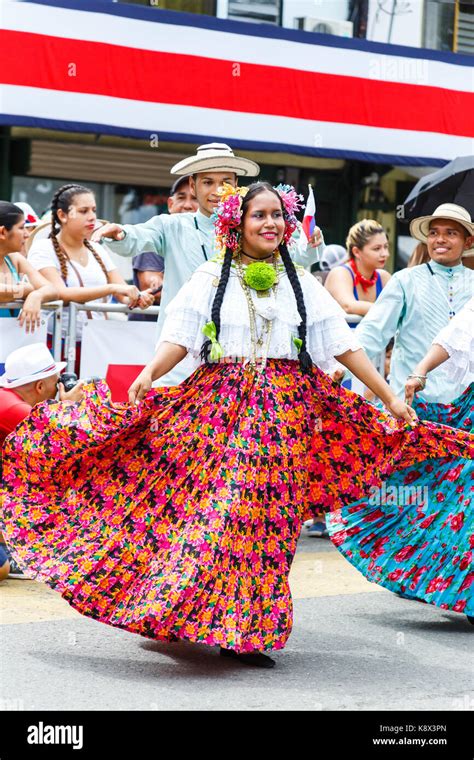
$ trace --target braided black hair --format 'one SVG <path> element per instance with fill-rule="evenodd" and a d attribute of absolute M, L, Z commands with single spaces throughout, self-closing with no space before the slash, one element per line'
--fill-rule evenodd
<path fill-rule="evenodd" d="M 220 313 L 224 295 L 230 274 L 231 265 L 233 257 L 233 251 L 228 247 L 225 254 L 218 286 L 216 294 L 213 301 L 211 313 L 211 319 L 214 323 L 216 328 L 216 336 L 218 340 L 220 329 Z M 210 364 L 210 352 L 212 344 L 209 339 L 204 342 L 201 351 L 201 358 L 206 364 Z"/>
<path fill-rule="evenodd" d="M 69 258 L 57 239 L 61 226 L 58 214 L 59 209 L 66 213 L 68 212 L 71 202 L 76 195 L 87 193 L 93 195 L 92 190 L 77 183 L 62 185 L 52 197 L 51 206 L 51 228 L 50 237 L 55 251 L 60 264 L 61 275 L 65 283 L 67 280 L 67 263 Z M 92 254 L 101 268 L 107 280 L 108 278 L 107 271 L 101 258 L 89 240 L 84 239 L 83 243 Z"/>
<path fill-rule="evenodd" d="M 306 373 L 314 366 L 306 345 L 307 323 L 307 317 L 303 294 L 297 271 L 289 253 L 287 246 L 282 242 L 279 249 L 287 274 L 295 295 L 298 311 L 302 321 L 298 327 L 298 334 L 302 344 L 298 356 L 301 369 Z M 213 303 L 211 313 L 211 318 L 216 328 L 216 337 L 218 341 L 220 329 L 220 313 L 225 291 L 229 278 L 233 254 L 232 250 L 227 247 L 225 255 L 218 287 Z M 280 202 L 284 216 L 285 210 L 280 195 L 269 182 L 260 181 L 251 184 L 242 203 L 242 223 L 247 212 L 248 205 L 252 199 L 262 192 L 269 191 L 276 195 Z M 206 340 L 201 349 L 201 358 L 205 363 L 209 364 L 210 349 L 212 344 L 210 340 Z"/>
<path fill-rule="evenodd" d="M 298 334 L 302 344 L 298 354 L 300 365 L 303 371 L 308 372 L 313 365 L 312 359 L 307 349 L 306 341 L 307 333 L 307 316 L 303 293 L 297 271 L 290 255 L 286 244 L 282 242 L 279 249 L 284 265 L 296 299 L 298 311 L 302 320 L 298 328 Z"/>
<path fill-rule="evenodd" d="M 23 212 L 19 207 L 12 203 L 7 201 L 0 201 L 0 226 L 5 227 L 7 231 L 10 231 L 14 225 L 18 223 L 24 215 Z"/>

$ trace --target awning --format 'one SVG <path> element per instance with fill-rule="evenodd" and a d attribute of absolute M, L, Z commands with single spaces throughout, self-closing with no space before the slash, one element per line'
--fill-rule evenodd
<path fill-rule="evenodd" d="M 198 143 L 221 140 L 241 149 L 281 151 L 317 157 L 354 159 L 413 166 L 442 165 L 456 156 L 472 153 L 474 144 L 473 60 L 471 56 L 397 46 L 212 18 L 205 16 L 87 0 L 3 0 L 0 54 L 0 124 L 128 136 L 149 139 L 150 151 L 159 149 L 160 140 Z"/>

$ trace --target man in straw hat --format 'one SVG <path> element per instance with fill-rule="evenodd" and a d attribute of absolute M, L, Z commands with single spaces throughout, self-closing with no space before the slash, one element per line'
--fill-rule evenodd
<path fill-rule="evenodd" d="M 197 268 L 216 253 L 214 246 L 214 226 L 211 217 L 219 201 L 218 192 L 224 182 L 236 186 L 238 177 L 256 177 L 259 172 L 259 165 L 248 159 L 235 155 L 227 144 L 211 143 L 198 147 L 195 155 L 185 158 L 172 167 L 171 173 L 177 175 L 190 175 L 190 186 L 198 202 L 198 210 L 192 214 L 173 214 L 156 216 L 143 224 L 131 225 L 107 224 L 95 232 L 92 239 L 98 241 L 103 237 L 112 251 L 124 256 L 133 256 L 143 251 L 153 251 L 164 258 L 166 270 L 161 298 L 161 306 L 157 326 L 157 339 L 164 323 L 166 307 Z M 320 231 L 316 230 L 309 243 L 303 235 L 296 243 L 293 255 L 295 262 L 308 267 L 318 259 L 318 246 L 321 241 Z M 194 367 L 189 359 L 184 359 L 174 370 L 160 380 L 160 385 L 177 385 L 190 375 Z"/>
<path fill-rule="evenodd" d="M 72 390 L 66 392 L 63 385 L 59 383 L 60 373 L 66 366 L 66 362 L 57 363 L 47 347 L 41 343 L 35 343 L 20 348 L 9 354 L 5 363 L 5 372 L 0 378 L 0 475 L 1 473 L 1 449 L 6 438 L 30 413 L 36 404 L 49 399 L 54 399 L 59 387 L 59 396 L 61 401 L 81 401 L 83 393 L 81 380 Z M 21 578 L 25 577 L 13 559 L 8 554 L 1 531 L 0 533 L 0 581 L 7 577 Z"/>
<path fill-rule="evenodd" d="M 474 294 L 474 272 L 463 265 L 462 257 L 474 248 L 474 225 L 467 210 L 455 204 L 445 203 L 437 207 L 432 215 L 420 217 L 410 223 L 410 232 L 413 237 L 427 245 L 430 260 L 425 264 L 405 269 L 394 274 L 375 303 L 356 329 L 356 335 L 367 354 L 372 357 L 383 351 L 394 335 L 395 339 L 391 362 L 390 384 L 397 395 L 404 398 L 405 383 L 428 350 L 434 338 Z M 453 382 L 442 366 L 429 374 L 428 379 L 419 377 L 420 398 L 425 402 L 448 403 L 459 396 L 465 390 L 461 381 Z"/>

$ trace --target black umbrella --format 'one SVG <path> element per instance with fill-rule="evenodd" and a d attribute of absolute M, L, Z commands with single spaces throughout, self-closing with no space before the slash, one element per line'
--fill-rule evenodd
<path fill-rule="evenodd" d="M 466 156 L 454 159 L 440 170 L 426 176 L 419 180 L 404 202 L 404 219 L 410 222 L 413 218 L 432 214 L 436 207 L 443 203 L 455 203 L 467 209 L 474 219 L 474 156 Z"/>

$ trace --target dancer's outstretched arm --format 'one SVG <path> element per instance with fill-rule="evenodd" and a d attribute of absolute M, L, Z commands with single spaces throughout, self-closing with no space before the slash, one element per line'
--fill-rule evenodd
<path fill-rule="evenodd" d="M 433 344 L 425 356 L 412 372 L 413 375 L 417 375 L 426 378 L 429 372 L 435 369 L 449 358 L 448 352 L 439 344 Z M 405 389 L 405 400 L 407 404 L 412 404 L 414 395 L 417 390 L 422 390 L 424 386 L 423 381 L 414 376 L 406 380 Z"/>
<path fill-rule="evenodd" d="M 145 367 L 130 387 L 128 392 L 129 398 L 129 402 L 133 404 L 139 404 L 151 388 L 153 382 L 169 372 L 187 355 L 187 349 L 179 345 L 167 342 L 163 342 L 159 344 L 158 349 L 154 357 Z"/>
<path fill-rule="evenodd" d="M 418 419 L 415 411 L 396 396 L 386 382 L 372 364 L 362 349 L 355 351 L 349 350 L 340 355 L 335 357 L 339 362 L 345 366 L 380 399 L 394 417 L 403 419 L 407 422 L 411 424 L 415 423 Z"/>

